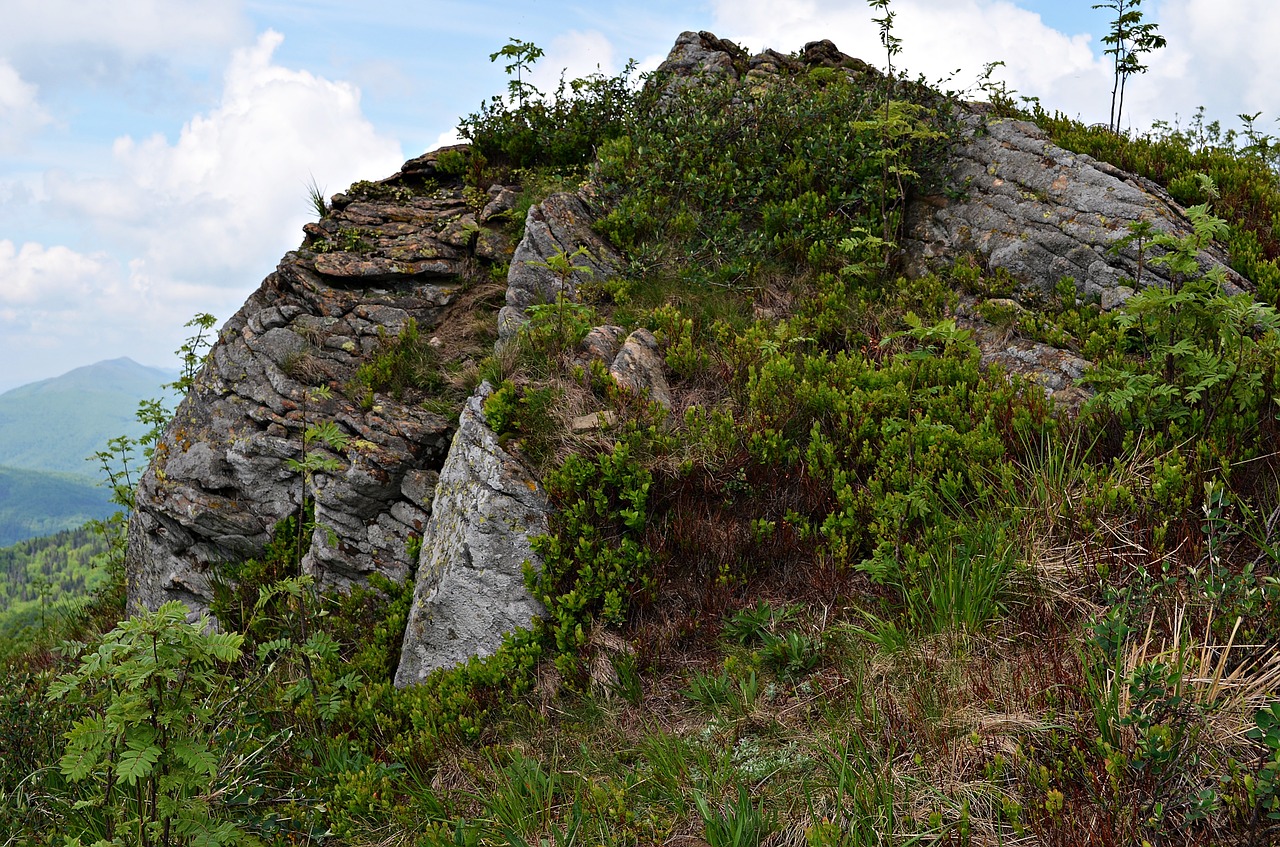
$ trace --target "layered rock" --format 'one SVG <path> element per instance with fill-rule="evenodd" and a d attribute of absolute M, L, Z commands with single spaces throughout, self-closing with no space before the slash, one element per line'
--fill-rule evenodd
<path fill-rule="evenodd" d="M 314 485 L 316 531 L 302 566 L 325 587 L 345 587 L 376 571 L 400 582 L 410 571 L 409 543 L 425 529 L 439 469 L 443 464 L 457 422 L 422 408 L 420 392 L 372 393 L 355 378 L 360 366 L 388 350 L 412 320 L 424 337 L 441 321 L 475 263 L 510 255 L 502 235 L 477 221 L 481 214 L 460 188 L 437 184 L 434 155 L 409 162 L 401 173 L 380 183 L 359 184 L 350 196 L 337 195 L 323 220 L 306 226 L 307 240 L 299 251 L 290 253 L 222 329 L 205 365 L 165 432 L 141 481 L 130 527 L 126 565 L 130 608 L 154 606 L 181 598 L 196 612 L 206 609 L 219 565 L 260 555 L 279 521 L 298 513 L 303 481 L 289 461 L 302 459 L 303 433 L 308 425 L 331 420 L 349 437 L 348 448 L 331 456 L 341 469 L 317 474 Z M 321 399 L 314 388 L 327 388 L 332 399 Z"/>
<path fill-rule="evenodd" d="M 597 212 L 588 193 L 556 194 L 528 210 L 525 236 L 514 252 L 493 222 L 514 208 L 515 190 L 495 185 L 486 193 L 463 190 L 450 180 L 460 151 L 446 149 L 409 161 L 396 176 L 335 197 L 329 214 L 307 227 L 304 247 L 288 255 L 223 329 L 206 365 L 163 436 L 139 489 L 127 555 L 130 605 L 153 607 L 176 597 L 198 612 L 207 608 L 218 565 L 260 555 L 279 521 L 300 512 L 303 481 L 292 463 L 303 458 L 303 434 L 309 424 L 330 420 L 349 436 L 348 447 L 330 454 L 339 470 L 317 473 L 313 490 L 317 531 L 302 564 L 324 587 L 345 588 L 377 571 L 398 582 L 416 568 L 415 596 L 396 684 L 416 684 L 438 669 L 496 650 L 506 632 L 529 624 L 542 609 L 524 586 L 524 566 L 539 566 L 529 538 L 546 531 L 549 506 L 539 483 L 488 427 L 482 414 L 487 385 L 469 399 L 458 421 L 427 411 L 416 393 L 372 394 L 360 389 L 357 370 L 386 351 L 413 321 L 425 338 L 447 315 L 477 263 L 511 261 L 498 329 L 501 342 L 513 340 L 533 306 L 576 297 L 581 286 L 607 280 L 623 259 L 591 229 Z M 1071 276 L 1082 295 L 1116 308 L 1132 293 L 1137 254 L 1109 250 L 1134 221 L 1145 220 L 1170 233 L 1187 234 L 1191 224 L 1169 196 L 1150 183 L 1052 145 L 1041 131 L 1026 122 L 995 119 L 981 107 L 957 106 L 964 132 L 947 165 L 950 193 L 911 199 L 902 253 L 908 271 L 919 275 L 971 257 L 1016 279 L 1015 297 L 1027 305 Z M 755 91 L 816 67 L 883 80 L 875 70 L 823 41 L 810 43 L 797 57 L 769 51 L 754 56 L 708 33 L 683 33 L 651 84 L 660 96 L 711 78 L 747 79 Z M 1087 363 L 1071 354 L 990 326 L 971 303 L 955 316 L 977 339 L 984 362 L 1030 377 L 1063 403 L 1078 402 L 1077 380 Z M 646 330 L 594 329 L 578 354 L 602 362 L 620 387 L 666 406 L 673 403 L 656 340 Z M 616 418 L 600 411 L 573 421 L 579 431 L 606 430 Z M 1206 269 L 1224 262 L 1212 249 L 1200 257 Z M 1147 263 L 1143 282 L 1163 281 Z M 1228 270 L 1230 287 L 1247 283 Z M 421 554 L 410 560 L 419 535 Z"/>
<path fill-rule="evenodd" d="M 593 282 L 599 282 L 616 273 L 621 266 L 621 259 L 616 250 L 590 228 L 597 217 L 586 197 L 575 193 L 556 193 L 530 208 L 526 216 L 525 233 L 512 258 L 507 283 L 506 304 L 499 314 L 499 336 L 503 341 L 512 338 L 527 319 L 527 309 L 531 306 L 552 303 L 561 295 L 570 300 L 576 300 L 579 286 Z"/>
<path fill-rule="evenodd" d="M 515 455 L 505 450 L 484 419 L 483 406 L 492 389 L 484 383 L 467 403 L 439 480 L 417 568 L 412 605 L 395 685 L 404 686 L 422 682 L 432 671 L 496 652 L 506 633 L 528 625 L 544 609 L 525 587 L 524 568 L 541 566 L 530 539 L 547 531 L 548 502 L 541 486 Z M 499 314 L 500 343 L 512 340 L 526 321 L 525 309 L 563 296 L 575 300 L 579 284 L 607 279 L 621 262 L 616 252 L 589 228 L 596 215 L 586 197 L 575 194 L 555 194 L 529 209 L 524 236 L 515 251 L 507 279 L 506 305 Z M 621 357 L 619 347 L 636 347 L 630 356 L 637 361 L 621 372 L 634 381 L 633 390 L 667 392 L 660 370 L 653 374 L 653 336 L 646 331 L 623 342 L 620 328 L 603 328 L 595 332 L 612 338 L 608 364 Z"/>
<path fill-rule="evenodd" d="M 1071 277 L 1082 296 L 1099 299 L 1105 308 L 1114 308 L 1134 293 L 1131 281 L 1138 278 L 1137 249 L 1132 245 L 1117 254 L 1110 249 L 1136 221 L 1148 221 L 1157 229 L 1179 236 L 1192 234 L 1191 224 L 1178 204 L 1159 186 L 1085 155 L 1072 153 L 1054 145 L 1042 130 L 1026 121 L 989 117 L 984 107 L 963 107 L 961 139 L 950 156 L 946 175 L 954 194 L 918 198 L 910 208 L 904 246 L 909 270 L 919 275 L 966 256 L 978 256 L 989 268 L 1006 270 L 1019 282 L 1024 295 L 1048 294 L 1062 278 Z M 1199 256 L 1203 270 L 1223 266 L 1231 294 L 1248 287 L 1246 281 L 1226 266 L 1226 256 L 1214 247 Z M 1140 284 L 1169 284 L 1165 268 L 1145 264 Z"/>

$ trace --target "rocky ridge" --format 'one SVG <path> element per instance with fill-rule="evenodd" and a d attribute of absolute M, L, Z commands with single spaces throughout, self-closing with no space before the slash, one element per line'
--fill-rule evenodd
<path fill-rule="evenodd" d="M 516 336 L 529 308 L 619 272 L 623 259 L 590 229 L 595 212 L 589 191 L 555 195 L 528 210 L 525 237 L 512 253 L 490 222 L 514 201 L 511 189 L 497 185 L 479 202 L 458 189 L 417 190 L 436 178 L 439 154 L 427 154 L 379 184 L 379 197 L 335 197 L 333 215 L 307 227 L 307 244 L 286 258 L 225 328 L 205 370 L 168 430 L 140 489 L 139 507 L 130 529 L 130 603 L 152 606 L 177 596 L 198 609 L 208 602 L 210 570 L 221 562 L 259 553 L 276 522 L 298 509 L 298 480 L 286 460 L 299 457 L 303 418 L 299 402 L 309 384 L 342 384 L 412 317 L 423 329 L 440 326 L 472 263 L 512 258 L 497 334 L 503 342 Z M 538 483 L 483 422 L 484 385 L 465 406 L 460 425 L 424 410 L 409 397 L 377 396 L 370 410 L 344 398 L 314 406 L 314 414 L 336 421 L 358 440 L 338 459 L 344 468 L 316 485 L 317 520 L 334 528 L 333 545 L 318 533 L 303 565 L 326 585 L 344 587 L 376 571 L 402 580 L 416 564 L 418 577 L 397 685 L 414 684 L 432 670 L 496 648 L 504 631 L 527 623 L 540 608 L 522 585 L 522 565 L 533 556 L 527 538 L 544 530 L 548 506 Z M 903 262 L 910 273 L 921 274 L 966 257 L 1008 272 L 1018 285 L 1008 308 L 1031 308 L 1064 277 L 1072 277 L 1081 297 L 1098 297 L 1105 308 L 1118 308 L 1133 292 L 1124 281 L 1136 274 L 1136 254 L 1109 250 L 1131 222 L 1143 219 L 1178 235 L 1191 229 L 1177 204 L 1157 187 L 1103 164 L 1057 148 L 1032 124 L 997 118 L 980 107 L 960 106 L 964 133 L 949 162 L 947 193 L 916 198 L 908 210 Z M 762 85 L 812 67 L 837 68 L 856 77 L 877 72 L 826 42 L 813 42 L 796 58 L 769 51 L 753 57 L 708 33 L 683 33 L 663 67 L 663 86 L 691 85 L 704 75 L 748 78 Z M 1048 394 L 1070 406 L 1081 398 L 1074 382 L 1088 363 L 1071 354 L 984 323 L 978 302 L 968 302 L 957 319 L 974 332 L 985 362 L 1038 379 Z M 601 326 L 589 335 L 580 355 L 604 361 L 620 384 L 674 406 L 680 389 L 666 383 L 655 338 Z M 419 562 L 408 561 L 409 538 L 425 533 Z M 1200 257 L 1205 267 L 1224 264 L 1224 257 L 1210 250 Z M 1228 271 L 1229 284 L 1244 288 L 1248 282 Z M 557 256 L 572 265 L 557 272 Z"/>
<path fill-rule="evenodd" d="M 486 224 L 510 207 L 511 192 L 495 187 L 482 206 L 435 171 L 441 150 L 406 163 L 401 172 L 380 182 L 357 184 L 349 194 L 335 196 L 326 217 L 305 227 L 306 239 L 299 251 L 289 253 L 221 330 L 205 366 L 165 431 L 140 485 L 129 534 L 126 568 L 130 609 L 182 598 L 196 613 L 207 609 L 217 566 L 261 554 L 279 521 L 298 512 L 301 480 L 287 463 L 302 458 L 302 435 L 308 424 L 331 420 L 351 437 L 350 447 L 336 458 L 341 470 L 318 475 L 314 491 L 317 531 L 302 565 L 322 586 L 343 588 L 376 572 L 400 582 L 411 573 L 409 541 L 422 533 L 456 422 L 422 407 L 420 393 L 372 392 L 356 379 L 361 365 L 377 358 L 413 323 L 424 337 L 438 326 L 482 266 L 511 255 L 506 236 Z M 317 385 L 331 389 L 332 400 L 309 396 Z"/>

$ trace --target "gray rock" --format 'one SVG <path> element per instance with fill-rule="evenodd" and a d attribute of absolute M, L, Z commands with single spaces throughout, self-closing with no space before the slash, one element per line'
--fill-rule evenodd
<path fill-rule="evenodd" d="M 485 382 L 465 406 L 448 458 L 440 474 L 422 546 L 411 609 L 395 683 L 400 687 L 420 683 L 435 669 L 453 666 L 473 656 L 491 655 L 501 645 L 503 634 L 530 625 L 534 617 L 545 611 L 526 589 L 522 570 L 526 561 L 540 565 L 529 538 L 547 532 L 548 499 L 539 483 L 503 448 L 483 417 L 483 402 L 493 390 Z"/>
<path fill-rule="evenodd" d="M 1131 293 L 1137 270 L 1137 251 L 1131 245 L 1118 256 L 1109 252 L 1113 243 L 1127 234 L 1129 223 L 1145 219 L 1161 230 L 1181 236 L 1192 230 L 1180 207 L 1158 186 L 1086 156 L 1071 153 L 1051 143 L 1044 131 L 1025 121 L 989 118 L 975 105 L 963 113 L 964 139 L 952 152 L 948 179 L 957 197 L 939 195 L 917 199 L 909 208 L 904 248 L 909 273 L 920 276 L 967 255 L 977 254 L 992 268 L 1003 268 L 1019 281 L 1024 295 L 1048 294 L 1063 277 L 1072 277 L 1082 296 L 1100 298 L 1105 306 L 1116 307 Z M 1226 266 L 1226 257 L 1216 247 L 1200 255 L 1202 268 L 1222 267 L 1227 274 L 1229 293 L 1237 293 L 1249 284 Z M 1163 268 L 1144 265 L 1141 286 L 1169 282 Z"/>
<path fill-rule="evenodd" d="M 609 368 L 611 376 L 618 385 L 634 394 L 644 397 L 669 409 L 671 405 L 670 391 L 665 375 L 664 360 L 660 353 L 657 340 L 648 329 L 638 329 L 628 336 Z"/>
<path fill-rule="evenodd" d="M 581 194 L 558 193 L 530 208 L 526 220 L 525 235 L 515 250 L 508 275 L 506 301 L 510 310 L 504 312 L 499 321 L 499 336 L 504 340 L 513 337 L 523 322 L 523 311 L 530 306 L 554 302 L 560 293 L 571 299 L 576 298 L 578 287 L 585 283 L 602 281 L 615 274 L 621 265 L 620 255 L 590 228 L 597 215 Z M 565 278 L 548 268 L 548 260 L 558 256 L 569 257 L 574 270 Z M 580 248 L 586 252 L 574 256 Z"/>
<path fill-rule="evenodd" d="M 580 344 L 576 361 L 580 364 L 586 365 L 592 360 L 597 360 L 609 366 L 617 356 L 625 336 L 625 329 L 615 326 L 600 326 L 592 329 L 584 338 Z"/>
<path fill-rule="evenodd" d="M 424 410 L 411 390 L 400 399 L 377 394 L 371 406 L 351 387 L 360 364 L 414 319 L 424 336 L 437 326 L 462 283 L 457 277 L 473 259 L 446 239 L 468 228 L 460 191 L 411 189 L 392 180 L 383 182 L 389 200 L 338 196 L 325 220 L 307 225 L 305 249 L 289 254 L 222 329 L 202 371 L 167 428 L 141 481 L 129 530 L 126 562 L 129 608 L 153 608 L 173 598 L 185 601 L 195 615 L 206 610 L 220 565 L 261 554 L 278 522 L 298 512 L 302 482 L 287 462 L 300 458 L 303 431 L 310 422 L 333 421 L 352 439 L 337 459 L 339 470 L 317 475 L 313 493 L 320 525 L 302 566 L 325 588 L 345 588 L 376 572 L 400 582 L 412 566 L 406 547 L 425 530 L 436 477 L 452 439 L 454 422 Z M 302 400 L 313 386 L 328 386 L 334 399 L 309 403 L 304 420 Z M 430 173 L 435 157 L 405 166 L 420 176 Z M 346 239 L 361 241 L 357 251 L 342 249 Z"/>

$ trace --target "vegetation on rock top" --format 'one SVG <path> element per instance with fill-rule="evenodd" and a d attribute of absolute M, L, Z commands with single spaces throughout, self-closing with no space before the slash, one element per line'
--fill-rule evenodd
<path fill-rule="evenodd" d="M 548 614 L 497 652 L 400 691 L 390 684 L 412 587 L 378 580 L 347 595 L 321 595 L 299 570 L 298 524 L 283 522 L 263 557 L 234 565 L 217 614 L 239 634 L 210 635 L 166 607 L 55 655 L 43 648 L 9 659 L 17 684 L 0 695 L 0 736 L 23 752 L 0 763 L 0 834 L 41 845 L 64 833 L 88 843 L 604 844 L 654 844 L 695 837 L 713 845 L 1268 843 L 1280 824 L 1280 666 L 1271 645 L 1280 640 L 1280 472 L 1275 453 L 1280 320 L 1270 282 L 1274 172 L 1258 138 L 1242 151 L 1175 132 L 1126 139 L 1033 111 L 1058 142 L 1149 174 L 1181 199 L 1198 201 L 1187 238 L 1132 232 L 1176 277 L 1105 313 L 1063 281 L 1043 309 L 1009 324 L 1092 357 L 1094 398 L 1078 416 L 1055 409 L 1038 385 L 982 366 L 972 335 L 956 323 L 957 290 L 1004 291 L 1009 282 L 967 260 L 945 272 L 908 280 L 896 260 L 903 211 L 943 158 L 957 104 L 923 86 L 851 68 L 790 68 L 673 87 L 657 77 L 636 94 L 600 77 L 542 100 L 522 82 L 463 123 L 476 143 L 456 169 L 480 192 L 501 168 L 526 168 L 526 191 L 587 160 L 603 233 L 627 256 L 624 271 L 534 310 L 526 329 L 481 368 L 497 387 L 485 412 L 508 446 L 537 465 L 557 509 L 526 579 Z M 609 323 L 655 333 L 672 383 L 670 409 L 624 390 L 576 349 L 589 327 Z M 431 380 L 432 361 L 414 331 L 384 342 L 349 391 L 394 392 Z M 1230 296 L 1193 261 L 1198 247 L 1222 239 L 1257 294 Z M 574 434 L 568 417 L 610 411 L 611 426 Z M 536 55 L 516 41 L 505 54 L 521 72 Z M 892 16 L 884 2 L 883 35 L 892 60 Z"/>

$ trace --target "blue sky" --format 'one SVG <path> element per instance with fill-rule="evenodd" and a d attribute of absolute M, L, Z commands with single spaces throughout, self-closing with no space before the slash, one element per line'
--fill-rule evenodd
<path fill-rule="evenodd" d="M 511 37 L 534 41 L 547 51 L 533 79 L 548 90 L 565 67 L 570 77 L 619 70 L 629 57 L 652 69 L 684 29 L 706 29 L 755 49 L 795 50 L 811 39 L 829 38 L 846 52 L 879 65 L 883 55 L 866 4 L 855 0 L 729 0 L 622 2 L 405 0 L 356 4 L 343 0 L 4 0 L 6 26 L 0 30 L 0 363 L 0 391 L 95 361 L 126 355 L 144 363 L 171 367 L 187 318 L 204 310 L 226 320 L 301 235 L 309 179 L 333 194 L 355 180 L 392 174 L 401 161 L 448 140 L 458 119 L 505 86 L 502 68 L 487 59 Z M 1108 19 L 1087 0 L 893 0 L 904 68 L 959 88 L 972 85 L 986 62 L 1004 60 L 1000 76 L 1011 88 L 1088 122 L 1106 121 L 1111 77 L 1099 43 Z M 1227 123 L 1238 113 L 1261 111 L 1264 130 L 1279 116 L 1280 5 L 1271 0 L 1147 0 L 1142 8 L 1168 38 L 1170 47 L 1150 57 L 1151 72 L 1131 82 L 1126 121 L 1139 130 L 1157 119 L 1186 122 L 1200 104 Z"/>

